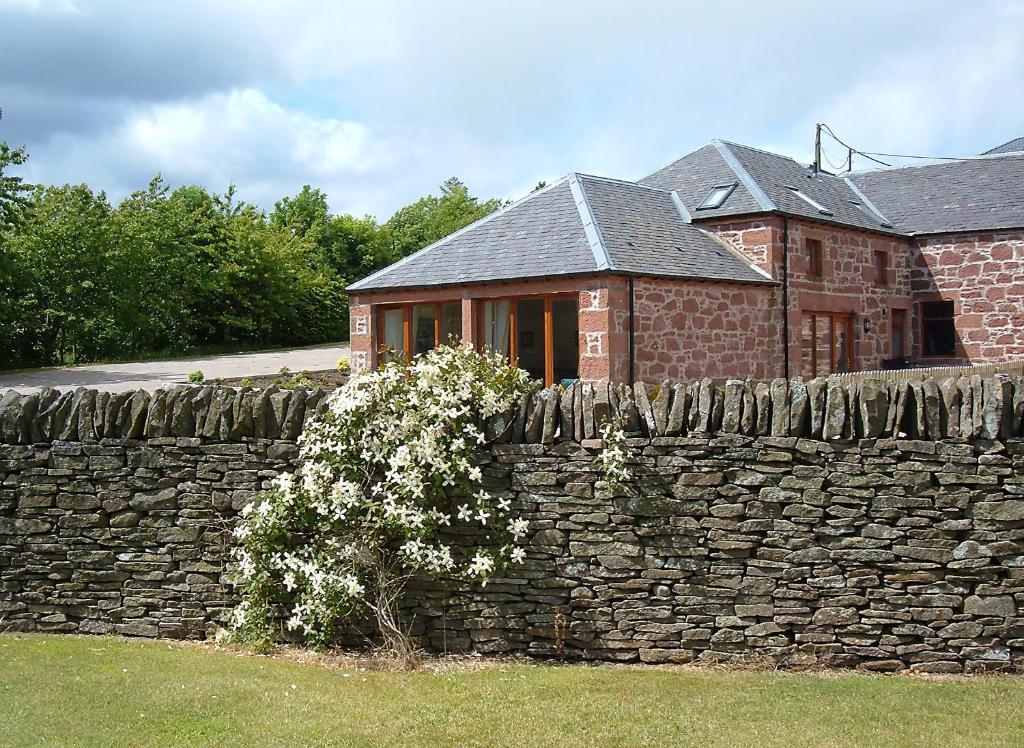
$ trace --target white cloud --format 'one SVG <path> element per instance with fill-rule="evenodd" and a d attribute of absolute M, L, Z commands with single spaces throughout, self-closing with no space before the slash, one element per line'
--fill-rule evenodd
<path fill-rule="evenodd" d="M 10 50 L 9 64 L 0 68 L 0 138 L 29 145 L 31 178 L 43 182 L 86 181 L 116 198 L 142 186 L 158 170 L 173 184 L 198 183 L 218 192 L 234 181 L 242 197 L 266 207 L 308 182 L 326 191 L 335 210 L 386 215 L 456 174 L 481 196 L 519 197 L 536 183 L 576 169 L 629 178 L 644 174 L 717 136 L 808 159 L 816 121 L 828 121 L 839 134 L 865 150 L 977 151 L 1019 134 L 1004 129 L 1024 120 L 1021 8 L 1001 0 L 971 2 L 865 0 L 854 5 L 803 2 L 753 3 L 734 8 L 659 0 L 630 5 L 614 0 L 521 0 L 515 4 L 399 1 L 383 3 L 249 0 L 184 0 L 171 6 L 141 3 L 0 0 L 0 47 Z"/>

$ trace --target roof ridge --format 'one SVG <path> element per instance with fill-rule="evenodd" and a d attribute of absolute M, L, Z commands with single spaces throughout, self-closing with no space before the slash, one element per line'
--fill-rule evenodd
<path fill-rule="evenodd" d="M 881 167 L 863 169 L 847 172 L 844 176 L 856 176 L 881 172 L 887 172 L 905 169 L 922 169 L 950 164 L 973 161 L 983 161 L 1011 157 L 1019 157 L 1024 155 L 1024 150 L 990 154 L 986 154 L 953 158 L 941 159 L 922 164 L 909 164 L 889 165 Z"/>
<path fill-rule="evenodd" d="M 636 181 L 591 174 L 579 172 L 575 172 L 576 176 L 586 179 L 591 179 L 608 182 L 627 185 L 643 189 L 667 193 L 672 192 L 666 189 L 643 184 Z"/>
<path fill-rule="evenodd" d="M 593 254 L 597 270 L 615 270 L 602 233 L 591 206 L 585 188 L 580 179 L 587 176 L 574 172 L 567 176 L 569 186 L 581 220 L 588 243 Z"/>
<path fill-rule="evenodd" d="M 701 150 L 712 146 L 714 142 L 707 142 L 692 150 L 685 153 L 666 162 L 654 170 L 637 180 L 637 184 L 668 168 L 687 157 Z"/>
<path fill-rule="evenodd" d="M 405 264 L 415 258 L 445 244 L 473 228 L 483 224 L 506 213 L 513 209 L 567 181 L 573 175 L 565 175 L 549 185 L 535 190 L 499 209 L 488 214 L 426 246 L 367 276 L 346 287 L 346 290 L 359 290 L 359 287 Z"/>
<path fill-rule="evenodd" d="M 758 204 L 764 211 L 771 212 L 777 209 L 773 202 L 743 166 L 729 148 L 727 142 L 714 138 L 711 142 L 727 165 L 731 168 L 739 180 Z"/>

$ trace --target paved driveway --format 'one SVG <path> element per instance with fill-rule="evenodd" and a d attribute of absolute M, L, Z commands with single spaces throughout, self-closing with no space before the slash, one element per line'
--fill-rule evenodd
<path fill-rule="evenodd" d="M 325 346 L 136 363 L 103 364 L 63 368 L 40 369 L 14 373 L 0 373 L 0 390 L 11 388 L 28 393 L 43 387 L 70 389 L 82 386 L 114 392 L 140 389 L 153 390 L 186 382 L 190 373 L 201 369 L 207 380 L 274 374 L 286 367 L 293 372 L 335 369 L 338 359 L 349 354 L 349 344 L 333 344 Z"/>

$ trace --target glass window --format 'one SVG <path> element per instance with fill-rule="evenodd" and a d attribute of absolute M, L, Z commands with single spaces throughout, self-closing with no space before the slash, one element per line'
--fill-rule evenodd
<path fill-rule="evenodd" d="M 511 302 L 507 300 L 499 300 L 495 301 L 485 301 L 483 305 L 483 348 L 509 356 L 510 351 L 510 318 Z"/>
<path fill-rule="evenodd" d="M 954 321 L 954 303 L 950 301 L 937 301 L 921 303 L 922 346 L 924 355 L 931 356 L 954 357 L 956 353 L 956 333 Z"/>
<path fill-rule="evenodd" d="M 530 373 L 532 378 L 542 380 L 546 379 L 545 301 L 541 298 L 519 299 L 516 304 L 516 354 L 518 366 Z"/>
<path fill-rule="evenodd" d="M 439 337 L 438 344 L 456 345 L 461 341 L 462 335 L 462 306 L 461 302 L 451 302 L 440 305 L 440 314 Z"/>
<path fill-rule="evenodd" d="M 809 275 L 816 277 L 822 276 L 823 272 L 823 255 L 822 242 L 817 239 L 809 239 L 805 239 L 805 248 L 808 271 Z"/>
<path fill-rule="evenodd" d="M 888 285 L 888 253 L 884 251 L 874 251 L 874 262 L 875 280 L 877 285 L 882 286 Z"/>
<path fill-rule="evenodd" d="M 557 298 L 552 302 L 553 366 L 553 375 L 555 384 L 571 381 L 578 378 L 579 364 L 578 300 L 578 298 Z"/>
<path fill-rule="evenodd" d="M 383 335 L 382 346 L 388 354 L 397 357 L 405 356 L 405 308 L 395 308 L 383 310 Z"/>
<path fill-rule="evenodd" d="M 696 210 L 703 210 L 721 207 L 736 187 L 735 183 L 716 186 L 712 189 L 698 206 Z"/>
<path fill-rule="evenodd" d="M 892 356 L 895 358 L 904 358 L 907 354 L 907 350 L 905 341 L 906 319 L 906 311 L 902 309 L 893 309 L 891 318 L 892 346 Z"/>
<path fill-rule="evenodd" d="M 421 354 L 433 349 L 435 342 L 435 304 L 412 306 L 413 355 Z"/>

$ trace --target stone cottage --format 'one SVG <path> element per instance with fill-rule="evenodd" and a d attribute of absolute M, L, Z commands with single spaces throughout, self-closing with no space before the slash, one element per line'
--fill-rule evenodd
<path fill-rule="evenodd" d="M 1024 143 L 1020 138 L 977 158 L 837 175 L 764 151 L 718 139 L 635 182 L 574 173 L 350 286 L 352 363 L 355 370 L 376 366 L 384 355 L 415 355 L 452 338 L 501 352 L 547 384 L 579 378 L 658 382 L 664 379 L 804 377 L 909 364 L 993 363 L 1024 355 Z"/>

